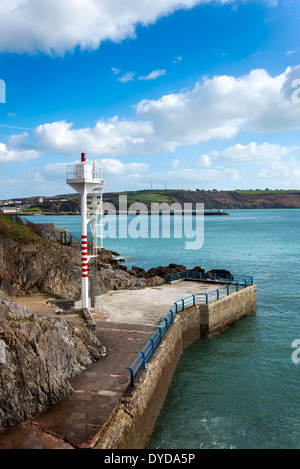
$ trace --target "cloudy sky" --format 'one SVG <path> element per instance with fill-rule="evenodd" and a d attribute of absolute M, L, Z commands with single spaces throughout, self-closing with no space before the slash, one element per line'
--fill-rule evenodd
<path fill-rule="evenodd" d="M 300 4 L 298 0 L 0 0 L 0 199 L 37 195 L 49 196 L 73 191 L 65 184 L 65 165 L 78 160 L 81 152 L 86 152 L 89 161 L 97 161 L 102 165 L 106 192 L 167 187 L 177 189 L 238 189 L 257 188 L 300 189 Z"/>

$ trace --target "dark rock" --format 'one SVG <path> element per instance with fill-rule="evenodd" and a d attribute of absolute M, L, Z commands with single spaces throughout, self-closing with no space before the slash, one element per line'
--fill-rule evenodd
<path fill-rule="evenodd" d="M 161 266 L 154 268 L 149 269 L 146 273 L 146 278 L 149 278 L 157 276 L 162 278 L 167 282 L 171 281 L 170 280 L 170 276 L 171 274 L 186 271 L 186 267 L 187 266 L 170 263 L 169 266 Z"/>
<path fill-rule="evenodd" d="M 145 269 L 137 267 L 138 266 L 132 266 L 131 270 L 129 271 L 128 271 L 130 275 L 135 275 L 133 276 L 141 277 L 145 278 L 146 274 L 146 273 Z"/>
<path fill-rule="evenodd" d="M 214 274 L 216 274 L 217 278 L 220 279 L 229 280 L 231 275 L 233 279 L 233 277 L 230 271 L 229 271 L 222 269 L 214 269 L 209 271 L 205 274 L 210 277 L 208 278 L 214 279 Z"/>
<path fill-rule="evenodd" d="M 205 270 L 199 266 L 196 266 L 192 269 L 189 270 L 193 272 L 198 272 L 205 273 Z"/>

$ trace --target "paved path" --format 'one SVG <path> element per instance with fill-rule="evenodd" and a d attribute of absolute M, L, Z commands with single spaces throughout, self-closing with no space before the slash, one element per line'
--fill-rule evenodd
<path fill-rule="evenodd" d="M 130 374 L 128 368 L 146 344 L 156 329 L 157 323 L 161 321 L 176 300 L 201 291 L 205 292 L 218 288 L 219 284 L 203 284 L 188 281 L 175 284 L 138 290 L 113 291 L 101 296 L 102 302 L 100 311 L 93 314 L 96 324 L 96 335 L 100 341 L 108 349 L 106 357 L 94 363 L 78 376 L 70 380 L 74 392 L 61 403 L 28 421 L 13 427 L 0 435 L 0 449 L 62 449 L 85 448 L 93 446 L 93 441 L 110 418 L 130 383 Z"/>

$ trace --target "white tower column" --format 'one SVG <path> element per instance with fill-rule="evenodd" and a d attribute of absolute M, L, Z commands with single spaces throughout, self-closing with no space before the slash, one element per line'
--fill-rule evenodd
<path fill-rule="evenodd" d="M 101 167 L 87 163 L 85 153 L 81 153 L 81 160 L 80 164 L 67 165 L 67 183 L 81 195 L 81 239 L 82 289 L 82 309 L 89 309 L 89 292 L 88 269 L 88 262 L 91 257 L 95 257 L 96 254 L 88 256 L 88 249 L 87 230 L 88 224 L 92 219 L 94 226 L 97 222 L 98 212 L 97 210 L 90 215 L 91 210 L 88 207 L 88 194 L 95 190 L 99 190 L 101 195 L 99 204 L 102 200 L 102 195 L 104 183 L 101 176 Z M 93 243 L 95 246 L 95 238 Z M 96 236 L 92 233 L 94 238 Z"/>
<path fill-rule="evenodd" d="M 89 292 L 88 271 L 88 253 L 87 248 L 88 250 L 87 241 L 87 194 L 85 186 L 83 192 L 81 196 L 81 250 L 82 272 L 82 308 L 84 309 L 89 307 Z"/>

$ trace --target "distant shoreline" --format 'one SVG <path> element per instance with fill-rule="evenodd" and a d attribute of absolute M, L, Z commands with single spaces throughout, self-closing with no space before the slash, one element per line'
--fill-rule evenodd
<path fill-rule="evenodd" d="M 123 215 L 165 215 L 172 215 L 170 216 L 179 215 L 193 215 L 216 216 L 228 216 L 229 214 L 225 212 L 213 211 L 186 211 L 184 210 L 175 212 L 173 211 L 152 211 L 142 212 L 138 210 L 135 211 L 121 212 L 117 210 L 115 212 L 111 212 L 105 211 L 104 215 L 110 214 Z M 52 212 L 48 213 L 42 212 L 29 213 L 23 212 L 15 212 L 8 215 L 31 216 L 73 216 L 75 215 L 80 216 L 80 212 L 78 213 L 72 213 Z"/>

